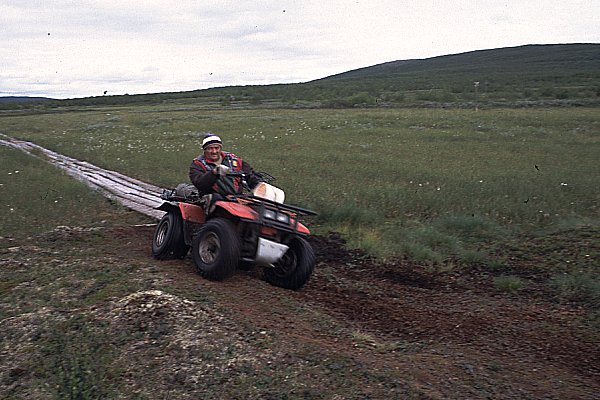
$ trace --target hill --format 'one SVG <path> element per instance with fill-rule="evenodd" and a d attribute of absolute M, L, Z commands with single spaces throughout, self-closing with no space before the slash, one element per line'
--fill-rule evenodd
<path fill-rule="evenodd" d="M 18 96 L 0 96 L 0 103 L 18 103 L 35 101 L 39 101 L 52 100 L 51 98 L 44 97 L 40 97 Z"/>
<path fill-rule="evenodd" d="M 600 105 L 600 44 L 556 44 L 552 45 L 532 45 L 475 51 L 425 59 L 399 60 L 350 71 L 305 83 L 256 86 L 231 86 L 192 91 L 136 95 L 106 96 L 45 102 L 43 106 L 133 104 L 137 103 L 190 102 L 210 108 L 232 107 L 327 108 L 368 107 L 442 107 L 507 106 L 512 107 L 562 105 Z"/>
<path fill-rule="evenodd" d="M 564 45 L 531 45 L 515 47 L 476 51 L 430 58 L 389 62 L 328 77 L 323 80 L 338 81 L 344 79 L 354 79 L 358 78 L 396 80 L 416 73 L 428 75 L 433 82 L 443 82 L 450 76 L 469 75 L 475 77 L 479 76 L 481 80 L 488 77 L 498 77 L 504 75 L 519 75 L 533 79 L 539 79 L 549 75 L 561 77 L 570 80 L 569 76 L 577 76 L 577 79 L 593 77 L 597 79 L 600 75 L 597 69 L 600 61 L 600 44 L 568 44 Z M 588 74 L 588 77 L 578 76 L 582 73 Z"/>
<path fill-rule="evenodd" d="M 600 44 L 570 44 L 566 45 L 532 45 L 508 48 L 484 50 L 424 59 L 395 61 L 350 71 L 293 87 L 296 97 L 306 101 L 320 99 L 323 105 L 333 107 L 378 106 L 435 106 L 470 107 L 476 104 L 514 106 L 560 104 L 597 104 L 600 96 Z"/>
<path fill-rule="evenodd" d="M 569 44 L 567 45 L 534 45 L 477 51 L 418 60 L 408 60 L 385 63 L 332 76 L 313 83 L 331 86 L 345 87 L 348 94 L 364 91 L 371 96 L 387 99 L 400 99 L 432 101 L 506 101 L 552 99 L 581 99 L 598 97 L 600 93 L 600 44 Z"/>

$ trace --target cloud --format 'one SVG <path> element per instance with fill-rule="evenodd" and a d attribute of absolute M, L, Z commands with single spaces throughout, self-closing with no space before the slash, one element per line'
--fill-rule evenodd
<path fill-rule="evenodd" d="M 433 0 L 411 1 L 353 1 L 275 0 L 202 1 L 180 0 L 176 3 L 153 0 L 134 2 L 106 0 L 34 2 L 5 0 L 0 5 L 0 94 L 30 94 L 66 97 L 98 95 L 106 90 L 114 94 L 188 90 L 227 85 L 302 82 L 353 69 L 393 60 L 428 57 L 480 49 L 536 43 L 581 42 L 600 42 L 600 23 L 596 17 L 599 12 L 596 0 L 559 3 L 547 0 L 525 2 L 515 1 L 470 0 L 462 2 Z"/>

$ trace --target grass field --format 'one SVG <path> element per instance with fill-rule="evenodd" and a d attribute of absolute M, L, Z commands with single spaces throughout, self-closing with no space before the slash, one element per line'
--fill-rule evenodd
<path fill-rule="evenodd" d="M 115 224 L 128 224 L 142 220 L 144 217 L 109 201 L 100 194 L 90 190 L 88 186 L 74 179 L 45 161 L 32 157 L 18 150 L 0 146 L 0 211 L 0 237 L 23 239 L 29 236 L 52 230 L 58 226 L 84 226 L 89 228 Z M 2 241 L 1 248 L 5 245 L 10 246 L 10 241 Z"/>
<path fill-rule="evenodd" d="M 286 191 L 289 202 L 315 209 L 321 215 L 310 224 L 316 232 L 335 230 L 344 233 L 352 244 L 384 257 L 403 254 L 440 261 L 452 256 L 470 256 L 480 242 L 527 233 L 547 231 L 597 223 L 599 194 L 598 157 L 600 147 L 597 110 L 584 108 L 519 110 L 317 110 L 197 110 L 189 104 L 183 108 L 170 106 L 92 109 L 78 111 L 1 117 L 3 133 L 29 140 L 59 152 L 163 186 L 172 186 L 187 180 L 188 163 L 198 152 L 203 132 L 210 131 L 221 135 L 228 150 L 245 158 L 258 170 L 267 171 L 278 177 L 277 184 Z M 23 161 L 8 158 L 7 174 Z"/>
<path fill-rule="evenodd" d="M 565 321 L 577 321 L 583 343 L 596 343 L 600 317 L 598 134 L 597 109 L 461 110 L 200 110 L 190 104 L 156 106 L 99 108 L 0 117 L 0 133 L 34 142 L 55 151 L 167 187 L 186 181 L 189 162 L 197 154 L 204 131 L 220 133 L 228 149 L 248 160 L 258 170 L 271 172 L 291 203 L 315 209 L 320 214 L 307 223 L 317 235 L 337 231 L 350 243 L 384 259 L 409 258 L 410 262 L 382 264 L 387 267 L 413 265 L 416 271 L 396 271 L 414 280 L 429 273 L 458 288 L 425 289 L 399 284 L 392 304 L 405 300 L 392 314 L 413 310 L 420 316 L 437 297 L 435 320 L 456 316 L 450 325 L 456 329 L 472 315 L 483 321 L 524 307 L 523 318 L 506 329 L 504 353 L 518 340 L 543 333 L 549 336 Z M 541 374 L 545 365 L 569 387 L 585 393 L 588 387 L 570 382 L 567 368 L 545 363 L 553 357 L 531 355 L 531 346 L 511 349 L 522 356 L 512 364 L 500 358 L 498 349 L 483 347 L 486 357 L 466 358 L 475 338 L 490 335 L 489 343 L 498 343 L 498 337 L 485 329 L 472 336 L 471 325 L 463 327 L 469 339 L 449 351 L 444 329 L 428 329 L 440 336 L 433 340 L 422 334 L 412 341 L 386 341 L 349 318 L 335 319 L 304 300 L 301 293 L 274 292 L 256 280 L 238 276 L 231 282 L 206 282 L 195 276 L 188 261 L 158 262 L 149 256 L 150 227 L 143 236 L 128 225 L 150 222 L 147 218 L 114 204 L 40 159 L 0 146 L 0 298 L 0 321 L 7 354 L 3 393 L 26 393 L 28 398 L 94 398 L 105 397 L 152 398 L 152 388 L 177 388 L 170 394 L 206 390 L 207 397 L 331 398 L 338 392 L 345 398 L 386 398 L 392 388 L 418 399 L 424 387 L 417 371 L 444 370 L 435 388 L 445 387 L 456 398 L 486 398 L 535 378 L 511 376 L 514 365 Z M 349 303 L 370 300 L 366 285 L 391 282 L 378 276 L 355 281 L 362 267 L 322 265 L 314 281 L 325 288 L 310 293 L 340 297 L 354 287 Z M 373 347 L 375 360 L 392 356 L 403 369 L 367 367 L 329 346 L 349 336 L 351 354 Z M 477 375 L 481 397 L 447 383 L 461 372 L 464 380 Z M 291 336 L 264 327 L 266 316 L 289 328 Z M 139 296 L 155 288 L 165 292 L 143 303 Z M 445 315 L 444 295 L 460 304 Z M 336 339 L 322 348 L 318 346 L 327 334 Z M 231 321 L 244 315 L 249 319 L 241 327 Z M 311 380 L 320 390 L 305 387 L 307 372 Z M 317 326 L 315 333 L 304 333 L 305 325 Z M 548 315 L 548 321 L 535 319 L 538 314 Z M 205 365 L 219 366 L 207 373 Z"/>

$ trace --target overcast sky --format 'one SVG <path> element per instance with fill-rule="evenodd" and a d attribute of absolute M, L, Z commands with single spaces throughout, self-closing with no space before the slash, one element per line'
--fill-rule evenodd
<path fill-rule="evenodd" d="M 219 86 L 303 82 L 388 61 L 431 57 L 475 50 L 531 44 L 567 43 L 600 43 L 600 0 L 395 0 L 344 1 L 340 0 L 238 0 L 234 1 L 148 0 L 0 0 L 0 96 L 26 95 L 65 98 L 123 94 L 130 94 L 193 90 Z"/>

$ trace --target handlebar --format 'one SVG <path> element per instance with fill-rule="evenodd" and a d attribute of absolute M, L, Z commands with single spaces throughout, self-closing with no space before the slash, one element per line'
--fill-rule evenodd
<path fill-rule="evenodd" d="M 234 177 L 240 177 L 244 178 L 247 174 L 246 174 L 242 172 L 229 172 L 225 175 L 227 176 Z"/>
<path fill-rule="evenodd" d="M 258 176 L 261 180 L 267 183 L 271 183 L 277 179 L 272 175 L 266 172 L 253 172 L 253 174 Z M 244 178 L 249 175 L 249 174 L 242 172 L 229 172 L 225 175 L 227 176 L 234 177 L 240 177 Z"/>

